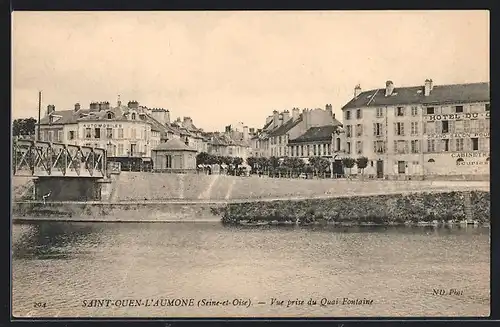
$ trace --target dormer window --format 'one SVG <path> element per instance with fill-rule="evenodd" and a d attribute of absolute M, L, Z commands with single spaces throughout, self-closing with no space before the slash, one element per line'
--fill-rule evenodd
<path fill-rule="evenodd" d="M 132 120 L 136 120 L 136 114 L 134 113 L 132 113 L 131 118 Z"/>
<path fill-rule="evenodd" d="M 112 112 L 108 112 L 107 115 L 107 119 L 113 119 L 114 117 L 113 113 Z"/>

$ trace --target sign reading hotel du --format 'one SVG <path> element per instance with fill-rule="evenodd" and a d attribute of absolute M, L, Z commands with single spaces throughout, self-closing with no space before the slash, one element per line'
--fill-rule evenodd
<path fill-rule="evenodd" d="M 489 112 L 477 113 L 464 113 L 446 114 L 442 114 L 426 115 L 426 120 L 432 121 L 449 120 L 456 120 L 469 119 L 486 118 L 490 118 L 490 112 L 488 111 Z"/>

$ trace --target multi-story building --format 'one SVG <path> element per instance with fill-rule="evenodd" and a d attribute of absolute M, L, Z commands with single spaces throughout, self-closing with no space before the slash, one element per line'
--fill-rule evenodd
<path fill-rule="evenodd" d="M 127 106 L 122 106 L 120 102 L 116 107 L 112 108 L 108 102 L 92 102 L 88 109 L 82 109 L 77 102 L 72 110 L 56 111 L 53 105 L 48 106 L 47 115 L 40 122 L 40 132 L 41 140 L 71 144 L 91 146 L 107 149 L 109 157 L 150 157 L 152 148 L 160 143 L 160 128 L 151 124 L 151 117 L 139 107 L 137 101 L 130 101 Z"/>
<path fill-rule="evenodd" d="M 490 90 L 489 83 L 479 83 L 448 85 L 434 85 L 432 80 L 428 79 L 422 86 L 395 88 L 393 81 L 387 81 L 385 89 L 376 89 L 363 92 L 358 84 L 354 91 L 354 97 L 342 108 L 344 119 L 345 136 L 344 147 L 347 155 L 353 157 L 366 156 L 369 160 L 369 165 L 375 169 L 377 177 L 382 178 L 416 179 L 445 177 L 470 178 L 489 177 L 490 101 Z"/>
<path fill-rule="evenodd" d="M 281 113 L 275 110 L 271 116 L 267 117 L 266 122 L 260 133 L 252 138 L 252 153 L 258 156 L 264 156 L 268 157 L 272 156 L 279 157 L 292 156 L 290 151 L 295 148 L 289 146 L 290 142 L 304 134 L 312 127 L 331 126 L 342 125 L 335 117 L 332 111 L 332 106 L 327 104 L 324 110 L 319 108 L 315 109 L 303 109 L 301 114 L 299 108 L 293 108 L 291 116 L 287 109 Z"/>

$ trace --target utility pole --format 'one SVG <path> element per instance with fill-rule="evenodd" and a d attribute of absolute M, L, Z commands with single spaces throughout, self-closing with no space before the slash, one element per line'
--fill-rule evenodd
<path fill-rule="evenodd" d="M 39 91 L 38 104 L 38 124 L 37 137 L 37 141 L 40 141 L 40 129 L 41 111 L 41 99 L 42 93 L 43 92 Z"/>

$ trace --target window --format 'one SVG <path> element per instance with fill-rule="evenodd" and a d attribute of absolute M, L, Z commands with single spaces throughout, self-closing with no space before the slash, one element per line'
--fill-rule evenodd
<path fill-rule="evenodd" d="M 479 139 L 477 138 L 471 138 L 472 146 L 472 150 L 475 151 L 479 150 Z"/>
<path fill-rule="evenodd" d="M 362 114 L 361 109 L 357 109 L 356 112 L 356 117 L 357 119 L 361 119 L 362 118 Z"/>
<path fill-rule="evenodd" d="M 106 130 L 106 134 L 108 139 L 112 139 L 113 137 L 113 129 L 111 128 L 107 128 Z"/>
<path fill-rule="evenodd" d="M 345 115 L 345 119 L 348 120 L 350 120 L 351 116 L 351 112 L 350 111 L 346 111 Z"/>
<path fill-rule="evenodd" d="M 349 155 L 351 152 L 351 143 L 349 142 L 347 142 L 347 151 L 346 151 Z"/>
<path fill-rule="evenodd" d="M 86 138 L 90 138 L 92 137 L 91 134 L 91 128 L 86 128 L 85 131 L 85 136 Z"/>
<path fill-rule="evenodd" d="M 431 158 L 431 159 L 428 160 L 428 163 L 434 163 L 435 161 L 435 160 Z"/>
<path fill-rule="evenodd" d="M 398 173 L 401 174 L 405 174 L 406 168 L 405 170 L 406 166 L 406 162 L 404 161 L 398 161 Z"/>
<path fill-rule="evenodd" d="M 463 106 L 455 106 L 455 113 L 463 113 Z"/>
<path fill-rule="evenodd" d="M 119 144 L 118 147 L 118 155 L 123 155 L 124 153 L 124 148 L 123 144 Z"/>
<path fill-rule="evenodd" d="M 302 146 L 300 146 L 300 154 L 303 158 L 304 154 L 304 147 Z"/>
<path fill-rule="evenodd" d="M 363 125 L 361 124 L 357 124 L 356 127 L 356 132 L 357 136 L 362 136 L 363 130 Z"/>
<path fill-rule="evenodd" d="M 443 120 L 442 123 L 442 133 L 449 133 L 449 121 L 447 120 Z"/>
<path fill-rule="evenodd" d="M 352 127 L 351 125 L 347 125 L 346 128 L 346 137 L 351 137 L 352 133 Z"/>
<path fill-rule="evenodd" d="M 383 132 L 382 134 L 382 127 L 383 127 L 382 123 L 375 123 L 373 124 L 374 128 L 374 135 L 377 136 L 382 136 Z"/>
<path fill-rule="evenodd" d="M 75 131 L 69 131 L 68 135 L 68 139 L 71 140 L 75 139 Z"/>
<path fill-rule="evenodd" d="M 462 133 L 464 130 L 464 121 L 460 120 L 456 120 L 455 123 L 455 133 Z"/>
<path fill-rule="evenodd" d="M 425 130 L 426 134 L 434 134 L 436 131 L 436 126 L 434 122 L 432 121 L 427 121 L 425 124 Z"/>
<path fill-rule="evenodd" d="M 457 139 L 455 140 L 456 142 L 456 151 L 464 151 L 464 139 Z"/>
<path fill-rule="evenodd" d="M 280 140 L 278 142 L 280 143 L 278 144 L 282 144 L 282 136 L 279 136 L 278 140 Z"/>
<path fill-rule="evenodd" d="M 478 133 L 479 131 L 479 121 L 477 120 L 470 120 L 470 133 Z"/>
<path fill-rule="evenodd" d="M 426 110 L 426 114 L 434 114 L 435 112 L 435 111 L 434 107 L 427 107 Z"/>
<path fill-rule="evenodd" d="M 107 115 L 107 119 L 113 119 L 113 115 L 110 111 Z"/>
<path fill-rule="evenodd" d="M 486 104 L 485 105 L 485 111 L 490 111 L 490 104 L 488 103 Z"/>
<path fill-rule="evenodd" d="M 446 152 L 449 151 L 450 151 L 449 148 L 449 139 L 442 139 L 441 142 L 441 150 Z"/>
<path fill-rule="evenodd" d="M 456 160 L 456 164 L 458 165 L 462 164 L 460 163 L 465 161 L 464 160 L 463 158 L 459 158 Z"/>
<path fill-rule="evenodd" d="M 172 168 L 172 156 L 170 155 L 166 155 L 166 159 L 165 166 L 167 168 Z"/>
<path fill-rule="evenodd" d="M 418 140 L 411 140 L 411 153 L 418 153 L 419 151 L 419 147 L 420 141 Z"/>
<path fill-rule="evenodd" d="M 136 130 L 135 128 L 131 128 L 131 137 L 132 139 L 136 139 Z"/>
<path fill-rule="evenodd" d="M 427 152 L 435 152 L 436 149 L 435 144 L 435 140 L 431 139 L 427 140 Z"/>
<path fill-rule="evenodd" d="M 378 140 L 380 141 L 374 141 L 374 152 L 380 154 L 385 152 L 385 143 L 386 142 Z"/>
<path fill-rule="evenodd" d="M 376 108 L 376 117 L 378 118 L 382 118 L 383 116 L 383 108 Z"/>
<path fill-rule="evenodd" d="M 356 146 L 357 153 L 360 154 L 362 153 L 362 143 L 361 141 L 357 141 Z"/>
<path fill-rule="evenodd" d="M 337 138 L 336 141 L 336 151 L 340 151 L 341 143 L 341 142 L 340 138 Z"/>
<path fill-rule="evenodd" d="M 411 122 L 411 135 L 418 135 L 418 122 Z"/>
<path fill-rule="evenodd" d="M 412 106 L 411 109 L 411 115 L 413 116 L 417 116 L 418 114 L 418 107 L 416 106 Z"/>
<path fill-rule="evenodd" d="M 397 107 L 396 110 L 396 116 L 400 117 L 404 116 L 404 107 Z"/>
<path fill-rule="evenodd" d="M 131 118 L 132 120 L 136 120 L 136 114 L 134 113 L 132 113 Z"/>
<path fill-rule="evenodd" d="M 401 154 L 406 153 L 406 142 L 403 140 L 397 140 L 399 141 L 394 141 L 394 152 L 397 153 Z"/>
<path fill-rule="evenodd" d="M 118 131 L 118 138 L 122 139 L 124 137 L 123 128 L 119 128 Z"/>
<path fill-rule="evenodd" d="M 404 123 L 402 122 L 397 122 L 399 123 L 395 123 L 395 134 L 399 136 L 404 136 Z"/>
<path fill-rule="evenodd" d="M 101 134 L 101 132 L 100 128 L 95 128 L 94 135 L 96 139 L 99 139 Z"/>

